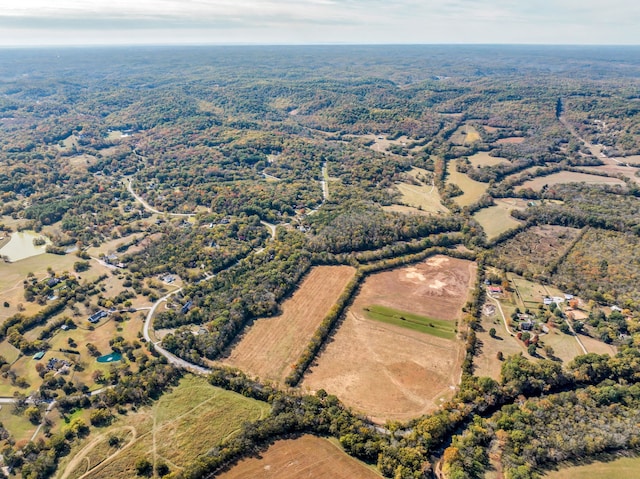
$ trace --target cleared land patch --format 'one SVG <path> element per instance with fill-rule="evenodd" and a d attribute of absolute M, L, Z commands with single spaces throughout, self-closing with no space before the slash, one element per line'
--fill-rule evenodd
<path fill-rule="evenodd" d="M 83 449 L 69 456 L 70 461 L 61 467 L 62 477 L 79 477 L 83 474 L 94 479 L 128 479 L 136 476 L 135 463 L 140 458 L 167 463 L 172 471 L 179 470 L 206 452 L 220 441 L 237 433 L 244 422 L 257 420 L 268 415 L 269 405 L 210 385 L 206 379 L 188 375 L 170 392 L 162 396 L 153 408 L 144 408 L 119 420 L 110 427 L 103 430 L 103 435 L 116 433 L 126 427 L 130 428 L 133 438 L 130 444 L 115 452 L 105 451 L 102 458 L 92 451 L 103 443 L 101 437 L 89 436 L 88 442 L 81 445 Z M 74 462 L 72 457 L 81 452 L 86 456 L 93 456 L 93 469 L 87 469 L 87 461 Z"/>
<path fill-rule="evenodd" d="M 354 268 L 347 266 L 321 266 L 312 269 L 293 296 L 282 304 L 282 315 L 271 318 L 258 319 L 233 350 L 228 358 L 223 361 L 225 364 L 237 367 L 250 374 L 265 380 L 283 381 L 289 373 L 289 368 L 298 358 L 308 343 L 317 328 L 355 273 Z"/>
<path fill-rule="evenodd" d="M 426 212 L 439 213 L 449 213 L 448 209 L 441 204 L 441 198 L 437 188 L 432 184 L 426 184 L 425 182 L 427 171 L 422 169 L 414 168 L 408 173 L 420 184 L 401 183 L 397 183 L 396 186 L 402 195 L 401 202 L 406 206 L 417 208 Z"/>
<path fill-rule="evenodd" d="M 593 175 L 585 173 L 580 173 L 567 171 L 563 171 L 546 176 L 542 176 L 526 181 L 515 189 L 518 191 L 529 188 L 535 191 L 538 191 L 546 185 L 550 186 L 567 183 L 579 183 L 583 182 L 589 184 L 601 184 L 625 186 L 625 182 L 617 178 Z"/>
<path fill-rule="evenodd" d="M 312 478 L 351 479 L 377 479 L 381 476 L 360 462 L 344 453 L 341 449 L 328 440 L 308 435 L 299 438 L 278 441 L 271 446 L 257 458 L 253 457 L 243 460 L 230 470 L 219 475 L 221 479 L 268 478 L 287 479 Z"/>
<path fill-rule="evenodd" d="M 509 137 L 500 139 L 496 141 L 496 144 L 520 144 L 524 142 L 526 138 L 517 136 L 515 137 Z"/>
<path fill-rule="evenodd" d="M 451 137 L 451 143 L 458 145 L 464 145 L 476 142 L 481 141 L 481 137 L 479 133 L 476 128 L 470 125 L 462 125 L 455 131 Z"/>
<path fill-rule="evenodd" d="M 640 163 L 626 163 L 622 164 L 610 158 L 602 158 L 606 165 L 582 168 L 585 172 L 602 173 L 613 175 L 618 175 L 620 174 L 629 179 L 637 183 L 640 183 L 640 171 L 637 167 Z M 636 165 L 634 166 L 627 166 L 629 165 Z"/>
<path fill-rule="evenodd" d="M 499 157 L 490 156 L 490 152 L 480 152 L 468 157 L 468 159 L 474 167 L 480 167 L 493 166 L 510 162 L 507 159 Z"/>
<path fill-rule="evenodd" d="M 594 479 L 609 479 L 613 477 L 617 479 L 637 479 L 640 468 L 640 457 L 622 457 L 609 462 L 605 462 L 597 461 L 587 465 L 569 467 L 546 473 L 543 477 L 546 479 L 581 479 L 585 478 Z"/>
<path fill-rule="evenodd" d="M 368 319 L 366 310 L 374 304 L 397 310 L 448 322 L 453 328 L 475 278 L 476 263 L 439 255 L 415 265 L 375 274 L 366 279 L 340 327 L 303 380 L 302 387 L 312 390 L 324 389 L 337 396 L 348 405 L 380 422 L 390 419 L 404 420 L 434 410 L 445 397 L 449 397 L 459 382 L 463 345 L 457 341 L 434 336 L 384 322 Z"/>
<path fill-rule="evenodd" d="M 489 184 L 476 181 L 472 179 L 464 173 L 458 172 L 454 163 L 450 163 L 447 167 L 448 174 L 446 181 L 447 184 L 456 184 L 463 192 L 463 194 L 454 198 L 454 201 L 461 206 L 468 206 L 478 201 L 486 191 Z"/>
<path fill-rule="evenodd" d="M 488 239 L 494 238 L 501 234 L 522 224 L 522 223 L 510 215 L 512 210 L 525 208 L 521 200 L 496 200 L 495 205 L 478 211 L 472 217 L 483 227 Z"/>

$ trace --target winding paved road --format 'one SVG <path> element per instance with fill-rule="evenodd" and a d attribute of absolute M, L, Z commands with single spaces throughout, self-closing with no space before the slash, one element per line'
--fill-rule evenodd
<path fill-rule="evenodd" d="M 196 214 L 188 213 L 177 213 L 163 212 L 156 209 L 151 206 L 141 197 L 133 191 L 132 182 L 132 178 L 128 177 L 125 181 L 125 183 L 129 192 L 135 199 L 138 202 L 143 206 L 143 208 L 152 213 L 159 214 L 177 217 L 192 217 Z"/>
<path fill-rule="evenodd" d="M 169 297 L 181 291 L 183 288 L 179 288 L 156 301 L 149 311 L 145 320 L 143 331 L 143 338 L 149 343 L 154 344 L 155 350 L 166 358 L 171 364 L 188 370 L 197 374 L 201 374 L 205 375 L 210 373 L 211 369 L 196 365 L 177 357 L 160 346 L 160 342 L 153 342 L 150 335 L 150 331 L 152 319 L 155 312 L 161 303 L 166 302 Z"/>

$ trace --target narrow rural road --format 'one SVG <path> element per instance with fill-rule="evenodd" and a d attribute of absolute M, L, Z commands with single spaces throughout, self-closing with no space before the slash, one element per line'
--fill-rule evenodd
<path fill-rule="evenodd" d="M 260 223 L 269 229 L 271 235 L 271 239 L 274 240 L 276 239 L 276 225 L 269 223 L 265 221 L 260 221 Z"/>
<path fill-rule="evenodd" d="M 179 358 L 161 347 L 159 342 L 153 342 L 149 333 L 153 316 L 160 304 L 166 301 L 171 296 L 181 291 L 183 288 L 179 288 L 156 301 L 149 311 L 145 320 L 143 331 L 143 338 L 149 343 L 154 344 L 155 350 L 166 358 L 173 365 L 196 373 L 205 375 L 210 373 L 211 369 L 199 366 Z"/>
<path fill-rule="evenodd" d="M 323 193 L 323 203 L 327 201 L 329 197 L 329 192 L 328 183 L 329 179 L 328 172 L 327 162 L 324 162 L 322 168 L 322 174 L 323 180 L 321 180 L 322 189 Z"/>
<path fill-rule="evenodd" d="M 486 296 L 491 299 L 496 305 L 499 311 L 503 321 L 505 329 L 506 329 L 507 333 L 513 336 L 514 332 L 510 330 L 505 316 L 500 303 L 497 299 L 493 298 L 490 294 Z"/>
<path fill-rule="evenodd" d="M 588 352 L 584 345 L 580 339 L 570 323 L 566 318 L 565 321 L 570 330 L 584 354 L 588 354 Z"/>
<path fill-rule="evenodd" d="M 152 213 L 159 214 L 165 214 L 169 216 L 180 217 L 192 217 L 196 214 L 188 213 L 177 213 L 163 212 L 156 209 L 151 206 L 141 197 L 133 190 L 132 183 L 132 178 L 128 177 L 125 181 L 125 183 L 130 194 L 134 197 L 136 201 L 142 205 L 144 209 Z"/>

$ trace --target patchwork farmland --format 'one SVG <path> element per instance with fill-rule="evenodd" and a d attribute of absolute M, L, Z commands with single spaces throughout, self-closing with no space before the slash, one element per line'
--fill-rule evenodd
<path fill-rule="evenodd" d="M 240 479 L 252 477 L 268 479 L 330 478 L 335 479 L 375 479 L 381 477 L 377 472 L 344 453 L 341 448 L 328 440 L 309 435 L 294 439 L 278 440 L 259 456 L 245 459 L 227 471 L 219 475 L 219 479 Z"/>
<path fill-rule="evenodd" d="M 303 389 L 317 390 L 323 388 L 360 412 L 364 412 L 378 423 L 391 419 L 402 420 L 433 410 L 438 404 L 451 395 L 459 380 L 464 346 L 455 339 L 448 339 L 395 324 L 370 318 L 371 311 L 401 311 L 405 319 L 417 316 L 433 318 L 433 324 L 448 322 L 451 330 L 456 331 L 456 323 L 475 277 L 476 263 L 442 256 L 435 256 L 419 264 L 373 275 L 367 278 L 334 337 L 312 367 L 302 384 Z"/>
<path fill-rule="evenodd" d="M 290 299 L 284 302 L 281 315 L 271 318 L 258 319 L 223 362 L 224 364 L 240 368 L 250 374 L 265 380 L 282 382 L 290 372 L 290 365 L 295 363 L 324 317 L 340 295 L 356 271 L 350 266 L 321 266 L 313 269 L 301 284 L 299 288 Z"/>

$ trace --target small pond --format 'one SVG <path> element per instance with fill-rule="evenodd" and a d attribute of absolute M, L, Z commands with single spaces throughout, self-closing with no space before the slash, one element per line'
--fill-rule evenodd
<path fill-rule="evenodd" d="M 12 232 L 10 242 L 0 249 L 0 256 L 7 256 L 11 262 L 17 261 L 45 253 L 46 245 L 51 244 L 50 240 L 44 236 L 33 231 Z M 40 238 L 45 239 L 45 244 L 39 245 L 38 246 L 34 245 L 34 240 Z"/>
<path fill-rule="evenodd" d="M 114 352 L 110 354 L 101 356 L 97 358 L 97 361 L 101 363 L 108 363 L 112 362 L 119 361 L 122 359 L 122 355 L 119 353 Z"/>

